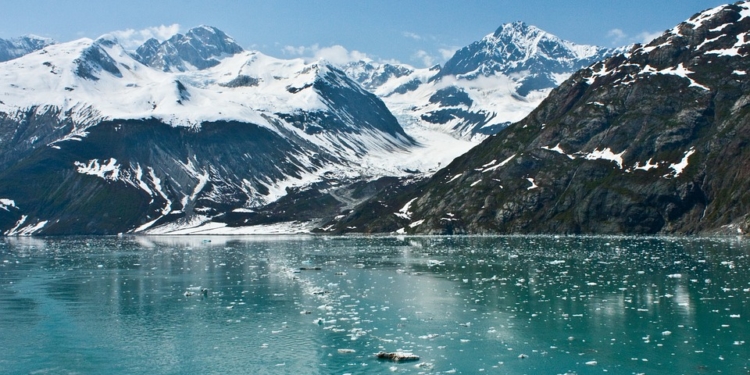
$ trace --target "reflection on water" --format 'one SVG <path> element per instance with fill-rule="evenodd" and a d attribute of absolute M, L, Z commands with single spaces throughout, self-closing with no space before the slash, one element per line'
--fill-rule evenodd
<path fill-rule="evenodd" d="M 520 374 L 597 373 L 638 374 L 748 373 L 750 357 L 745 341 L 750 333 L 748 243 L 737 239 L 705 239 L 590 237 L 416 237 L 333 238 L 309 236 L 256 236 L 248 237 L 153 237 L 44 239 L 4 238 L 0 244 L 0 367 L 9 373 L 44 373 L 203 374 L 207 373 L 270 374 L 491 373 Z M 380 351 L 405 351 L 421 356 L 418 362 L 383 362 L 373 355 Z"/>

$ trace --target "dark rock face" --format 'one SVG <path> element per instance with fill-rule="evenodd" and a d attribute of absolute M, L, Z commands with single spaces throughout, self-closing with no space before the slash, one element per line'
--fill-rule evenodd
<path fill-rule="evenodd" d="M 154 39 L 149 39 L 135 51 L 134 57 L 143 64 L 165 71 L 185 71 L 191 66 L 200 70 L 209 68 L 219 64 L 218 57 L 240 53 L 244 50 L 230 37 L 220 30 L 209 26 L 200 26 L 189 30 L 186 34 L 177 34 L 162 43 Z"/>
<path fill-rule="evenodd" d="M 427 180 L 380 196 L 360 207 L 337 225 L 340 231 L 356 226 L 360 232 L 394 231 L 402 227 L 408 233 L 454 234 L 463 233 L 565 233 L 650 234 L 734 233 L 747 231 L 750 208 L 750 80 L 750 40 L 746 35 L 750 30 L 750 4 L 744 2 L 700 13 L 652 42 L 579 71 L 557 89 L 525 119 L 490 138 Z M 394 215 L 408 203 L 408 215 Z"/>
<path fill-rule="evenodd" d="M 82 52 L 81 57 L 75 60 L 76 66 L 75 72 L 79 77 L 95 81 L 100 79 L 97 75 L 99 72 L 104 71 L 109 73 L 117 77 L 122 77 L 122 74 L 117 66 L 117 64 L 106 52 L 102 50 L 102 42 L 107 42 L 98 40 Z"/>
<path fill-rule="evenodd" d="M 11 60 L 41 49 L 54 43 L 52 40 L 48 39 L 31 36 L 26 36 L 22 37 L 9 39 L 0 39 L 0 62 Z"/>
<path fill-rule="evenodd" d="M 340 209 L 362 201 L 383 189 L 388 180 L 369 181 L 325 175 L 312 185 L 301 188 L 287 188 L 282 200 L 270 201 L 275 184 L 334 166 L 348 166 L 352 161 L 350 154 L 365 155 L 373 145 L 364 143 L 370 140 L 381 149 L 402 149 L 415 144 L 377 97 L 364 90 L 340 71 L 330 66 L 315 66 L 318 71 L 314 83 L 300 90 L 314 90 L 327 107 L 314 112 L 299 111 L 264 115 L 269 124 L 265 126 L 229 121 L 205 122 L 196 127 L 174 127 L 155 119 L 102 121 L 99 113 L 89 107 L 63 111 L 53 106 L 39 106 L 15 113 L 0 113 L 0 199 L 14 201 L 13 207 L 0 210 L 0 234 L 18 234 L 14 229 L 41 226 L 33 233 L 50 235 L 89 234 L 114 234 L 148 228 L 168 223 L 186 223 L 198 217 L 231 226 L 266 224 L 296 220 L 305 221 L 336 216 Z M 179 95 L 178 101 L 187 104 L 191 98 L 190 87 L 174 80 L 174 89 Z M 292 125 L 310 134 L 323 133 L 328 147 L 296 132 Z M 82 59 L 89 66 L 101 67 L 88 71 L 103 75 L 102 59 Z"/>
<path fill-rule="evenodd" d="M 371 90 L 376 89 L 391 79 L 410 75 L 413 71 L 405 66 L 386 64 L 374 64 L 364 61 L 358 61 L 350 63 L 343 67 L 350 77 L 356 81 L 366 89 Z"/>

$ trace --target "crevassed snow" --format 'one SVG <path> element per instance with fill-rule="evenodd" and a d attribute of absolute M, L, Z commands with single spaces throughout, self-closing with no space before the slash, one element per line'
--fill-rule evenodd
<path fill-rule="evenodd" d="M 596 149 L 590 153 L 584 155 L 584 158 L 588 160 L 608 160 L 616 163 L 621 170 L 623 162 L 622 157 L 626 151 L 622 151 L 622 152 L 618 154 L 614 154 L 614 153 L 610 148 L 606 148 L 600 151 Z"/>
<path fill-rule="evenodd" d="M 668 167 L 673 170 L 672 178 L 673 177 L 675 178 L 679 176 L 688 165 L 688 161 L 689 157 L 695 153 L 695 152 L 694 148 L 692 148 L 686 152 L 685 153 L 682 159 L 679 163 L 672 164 Z"/>

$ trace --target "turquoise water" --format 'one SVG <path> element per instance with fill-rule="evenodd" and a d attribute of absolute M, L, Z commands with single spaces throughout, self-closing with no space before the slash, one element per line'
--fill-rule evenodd
<path fill-rule="evenodd" d="M 345 238 L 257 237 L 132 237 L 120 238 L 0 239 L 0 372 L 10 374 L 465 374 L 746 374 L 750 368 L 750 277 L 749 242 L 734 238 L 718 239 L 555 237 L 404 237 Z M 420 361 L 400 363 L 378 360 L 374 353 L 401 351 L 419 355 Z"/>

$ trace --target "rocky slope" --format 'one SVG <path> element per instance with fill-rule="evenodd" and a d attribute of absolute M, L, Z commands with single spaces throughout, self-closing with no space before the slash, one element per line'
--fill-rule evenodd
<path fill-rule="evenodd" d="M 604 233 L 654 234 L 727 233 L 747 232 L 750 209 L 750 79 L 750 3 L 742 2 L 701 12 L 645 46 L 636 45 L 633 49 L 577 72 L 549 95 L 534 112 L 459 158 L 425 182 L 386 191 L 336 223 L 338 231 L 430 233 Z"/>
<path fill-rule="evenodd" d="M 167 232 L 207 226 L 212 228 L 267 223 L 274 220 L 310 220 L 351 204 L 352 191 L 378 187 L 377 180 L 385 176 L 406 177 L 415 172 L 393 160 L 409 159 L 417 145 L 403 130 L 382 101 L 347 77 L 342 71 L 323 61 L 308 64 L 301 60 L 278 60 L 253 51 L 239 51 L 229 37 L 214 28 L 200 27 L 174 37 L 147 53 L 131 55 L 112 36 L 52 45 L 0 65 L 0 215 L 0 232 L 7 234 L 112 234 L 120 232 Z M 262 207 L 286 197 L 293 201 L 328 199 L 328 206 L 279 216 L 277 211 L 266 213 Z"/>
<path fill-rule="evenodd" d="M 496 133 L 511 123 L 520 120 L 537 107 L 550 91 L 577 70 L 617 52 L 611 49 L 577 44 L 563 40 L 536 27 L 519 22 L 502 25 L 493 33 L 470 45 L 460 49 L 442 67 L 436 66 L 426 69 L 418 69 L 405 65 L 381 64 L 370 61 L 355 62 L 343 67 L 347 74 L 383 100 L 406 128 L 424 128 L 442 131 L 455 137 L 478 142 L 488 136 Z"/>

